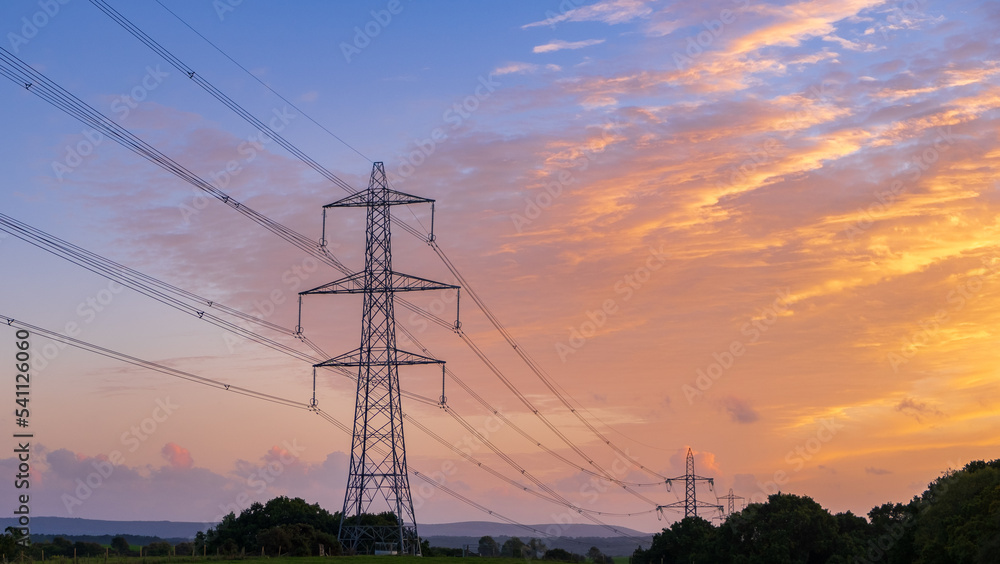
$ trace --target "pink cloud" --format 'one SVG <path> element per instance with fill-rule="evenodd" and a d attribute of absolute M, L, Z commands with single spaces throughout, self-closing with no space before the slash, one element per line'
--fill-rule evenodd
<path fill-rule="evenodd" d="M 193 460 L 188 450 L 172 442 L 168 442 L 161 450 L 161 454 L 168 462 L 172 468 L 183 469 L 191 468 L 193 465 Z"/>

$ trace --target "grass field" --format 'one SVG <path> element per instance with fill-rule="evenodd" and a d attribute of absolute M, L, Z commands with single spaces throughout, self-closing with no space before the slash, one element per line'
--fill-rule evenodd
<path fill-rule="evenodd" d="M 458 564 L 459 557 L 423 557 L 401 556 L 340 556 L 318 557 L 247 557 L 243 558 L 174 556 L 170 557 L 125 557 L 113 556 L 106 559 L 102 557 L 76 558 L 76 564 L 156 564 L 218 563 L 230 561 L 255 561 L 261 564 Z M 483 564 L 524 564 L 524 559 L 506 558 L 486 558 Z M 59 557 L 46 558 L 46 562 L 74 563 L 74 558 Z M 11 558 L 8 554 L 7 562 L 22 562 L 17 556 Z M 26 556 L 23 562 L 32 562 Z"/>

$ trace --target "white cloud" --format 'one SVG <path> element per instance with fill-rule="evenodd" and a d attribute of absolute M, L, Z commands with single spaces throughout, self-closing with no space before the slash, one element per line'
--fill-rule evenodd
<path fill-rule="evenodd" d="M 567 49 L 577 49 L 599 44 L 603 43 L 605 39 L 592 39 L 588 40 L 585 40 L 573 42 L 569 42 L 561 40 L 553 40 L 548 43 L 543 45 L 535 46 L 533 50 L 534 53 L 541 53 L 552 52 Z"/>
<path fill-rule="evenodd" d="M 523 25 L 522 29 L 555 24 L 567 21 L 575 22 L 592 21 L 597 21 L 612 25 L 627 22 L 637 18 L 644 18 L 652 13 L 652 9 L 644 2 L 640 0 L 607 0 L 590 5 L 572 9 L 557 15 L 550 16 L 543 20 Z"/>
<path fill-rule="evenodd" d="M 496 75 L 519 74 L 526 74 L 538 72 L 543 69 L 550 71 L 558 71 L 562 70 L 560 66 L 554 64 L 540 65 L 532 63 L 522 62 L 511 62 L 495 69 L 492 74 Z"/>

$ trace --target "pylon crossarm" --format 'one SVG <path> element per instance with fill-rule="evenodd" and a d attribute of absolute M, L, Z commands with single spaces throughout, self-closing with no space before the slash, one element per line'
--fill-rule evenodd
<path fill-rule="evenodd" d="M 330 359 L 321 363 L 314 365 L 314 368 L 325 367 L 337 367 L 378 366 L 383 366 L 392 365 L 396 366 L 407 365 L 430 364 L 439 364 L 444 365 L 445 361 L 397 349 L 395 360 L 386 359 L 381 361 L 376 359 L 363 360 L 360 349 L 355 349 L 351 351 Z"/>
<path fill-rule="evenodd" d="M 460 289 L 460 286 L 443 283 L 423 278 L 392 271 L 392 286 L 391 291 L 408 291 L 425 290 Z"/>
<path fill-rule="evenodd" d="M 384 193 L 384 200 L 379 200 L 376 204 L 389 206 L 398 205 L 404 205 L 422 203 L 433 203 L 435 200 L 412 195 L 390 189 L 386 189 L 378 192 L 381 197 Z M 324 206 L 324 208 L 343 207 L 367 207 L 372 205 L 370 190 L 363 190 Z"/>
<path fill-rule="evenodd" d="M 364 272 L 357 272 L 342 278 L 302 292 L 298 295 L 321 294 L 348 293 L 355 293 L 349 290 L 363 291 L 364 285 Z"/>
<path fill-rule="evenodd" d="M 445 361 L 398 349 L 397 350 L 397 355 L 396 364 L 401 365 L 432 364 L 439 364 L 444 365 Z"/>
<path fill-rule="evenodd" d="M 359 272 L 300 293 L 300 295 L 319 294 L 345 294 L 398 292 L 451 289 L 459 289 L 459 286 L 437 282 L 431 280 L 397 272 L 390 272 L 390 283 L 388 287 L 379 285 L 373 286 L 366 286 L 364 272 Z"/>

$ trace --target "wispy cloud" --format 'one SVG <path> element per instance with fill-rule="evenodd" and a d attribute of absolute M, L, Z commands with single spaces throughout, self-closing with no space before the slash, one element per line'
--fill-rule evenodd
<path fill-rule="evenodd" d="M 584 40 L 572 42 L 561 40 L 553 40 L 546 44 L 536 46 L 532 49 L 534 53 L 545 53 L 568 49 L 578 49 L 599 44 L 604 43 L 605 39 L 590 39 L 588 40 Z"/>
<path fill-rule="evenodd" d="M 940 417 L 945 414 L 935 407 L 930 405 L 926 402 L 919 402 L 908 396 L 895 406 L 896 411 L 909 415 L 915 418 L 918 422 L 922 422 L 923 417 L 929 416 Z"/>
<path fill-rule="evenodd" d="M 567 10 L 560 14 L 554 15 L 542 20 L 523 25 L 521 29 L 543 26 L 549 26 L 564 22 L 575 22 L 596 21 L 612 25 L 624 23 L 649 16 L 653 11 L 646 1 L 639 0 L 606 0 L 589 5 Z"/>
<path fill-rule="evenodd" d="M 745 424 L 756 422 L 759 418 L 758 412 L 745 400 L 737 398 L 732 396 L 728 396 L 721 401 L 723 408 L 729 415 L 732 421 Z"/>
<path fill-rule="evenodd" d="M 538 72 L 543 70 L 552 71 L 558 71 L 562 70 L 559 65 L 553 64 L 542 65 L 525 62 L 511 62 L 494 69 L 492 74 L 496 75 L 519 74 L 529 74 Z"/>

